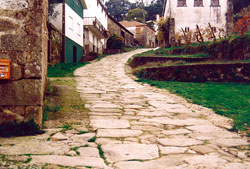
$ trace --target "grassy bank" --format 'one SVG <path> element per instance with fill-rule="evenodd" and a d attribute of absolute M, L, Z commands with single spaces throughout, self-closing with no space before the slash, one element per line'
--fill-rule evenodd
<path fill-rule="evenodd" d="M 81 100 L 80 95 L 76 90 L 76 82 L 74 78 L 53 78 L 48 80 L 48 84 L 47 87 L 45 104 L 44 121 L 44 127 L 49 128 L 54 128 L 63 126 L 68 125 L 72 125 L 77 124 L 84 123 L 87 117 L 88 110 L 84 107 L 84 102 Z"/>
<path fill-rule="evenodd" d="M 194 83 L 172 82 L 157 81 L 147 80 L 140 80 L 141 82 L 149 84 L 160 88 L 169 90 L 172 94 L 173 93 L 177 94 L 186 98 L 193 103 L 197 104 L 213 109 L 216 113 L 233 119 L 234 121 L 234 125 L 233 130 L 239 130 L 246 131 L 250 126 L 250 84 L 222 83 L 211 83 L 213 82 L 205 83 Z"/>
<path fill-rule="evenodd" d="M 89 63 L 59 63 L 57 64 L 52 66 L 48 66 L 48 77 L 74 77 L 73 73 L 76 69 L 85 65 Z"/>

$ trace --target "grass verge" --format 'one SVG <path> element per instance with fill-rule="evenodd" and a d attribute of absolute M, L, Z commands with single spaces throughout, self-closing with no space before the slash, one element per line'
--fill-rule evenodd
<path fill-rule="evenodd" d="M 44 127 L 51 128 L 59 127 L 64 126 L 63 128 L 67 130 L 67 128 L 69 128 L 73 125 L 74 125 L 87 122 L 86 122 L 88 110 L 84 106 L 84 102 L 81 100 L 80 95 L 76 90 L 76 82 L 74 78 L 50 78 L 48 81 L 46 96 L 45 104 L 44 121 Z"/>
<path fill-rule="evenodd" d="M 247 131 L 247 136 L 249 136 L 250 120 L 250 84 L 222 83 L 209 82 L 205 83 L 195 83 L 173 82 L 160 81 L 146 80 L 139 80 L 140 82 L 147 83 L 151 85 L 159 88 L 166 89 L 172 93 L 174 93 L 184 97 L 188 99 L 188 101 L 213 109 L 216 113 L 233 119 L 234 121 L 234 125 L 232 130 L 236 131 L 239 130 L 243 131 Z"/>
<path fill-rule="evenodd" d="M 74 75 L 73 74 L 76 69 L 85 65 L 89 63 L 59 63 L 53 66 L 48 66 L 48 77 L 74 77 Z"/>

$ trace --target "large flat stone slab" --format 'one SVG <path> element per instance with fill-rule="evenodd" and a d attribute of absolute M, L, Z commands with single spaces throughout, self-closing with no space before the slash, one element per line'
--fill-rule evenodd
<path fill-rule="evenodd" d="M 187 134 L 192 133 L 192 132 L 186 129 L 177 129 L 173 130 L 166 130 L 162 132 L 163 134 L 168 135 L 172 135 Z"/>
<path fill-rule="evenodd" d="M 55 135 L 51 136 L 50 140 L 51 139 L 53 141 L 61 141 L 66 140 L 69 138 L 65 136 L 61 133 L 56 133 Z"/>
<path fill-rule="evenodd" d="M 94 128 L 110 128 L 108 129 L 113 128 L 126 128 L 130 127 L 129 121 L 127 120 L 110 119 L 109 119 L 94 119 L 90 121 L 90 126 Z"/>
<path fill-rule="evenodd" d="M 99 158 L 100 156 L 99 157 L 99 152 L 97 148 L 87 147 L 81 147 L 76 150 L 80 153 L 81 158 L 82 157 L 94 157 Z"/>
<path fill-rule="evenodd" d="M 215 132 L 205 133 L 195 132 L 188 135 L 191 137 L 195 139 L 202 140 L 211 140 L 221 138 L 221 139 L 223 138 L 227 139 L 225 138 L 238 138 L 238 139 L 241 137 L 236 134 L 228 131 L 213 131 Z"/>
<path fill-rule="evenodd" d="M 221 147 L 226 147 L 239 146 L 248 145 L 250 144 L 246 141 L 242 139 L 222 139 L 220 138 L 212 141 L 210 141 L 211 143 Z"/>
<path fill-rule="evenodd" d="M 133 159 L 142 160 L 147 160 L 154 159 L 159 157 L 158 148 L 156 145 L 137 144 L 108 144 L 102 146 L 102 150 L 104 151 L 105 155 L 105 156 L 109 162 L 115 162 L 127 160 L 135 160 Z"/>
<path fill-rule="evenodd" d="M 73 142 L 86 142 L 90 139 L 94 137 L 96 134 L 94 133 L 87 133 L 85 134 L 75 135 L 71 137 L 71 138 Z"/>
<path fill-rule="evenodd" d="M 59 144 L 55 142 L 53 143 L 49 142 L 45 142 L 33 139 L 29 141 L 24 138 L 23 140 L 20 140 L 20 142 L 12 145 L 4 145 L 0 146 L 0 154 L 9 155 L 14 155 L 33 154 L 56 154 L 54 155 L 65 154 L 69 149 L 69 147 L 65 144 L 61 143 L 59 147 L 58 145 Z"/>
<path fill-rule="evenodd" d="M 106 109 L 122 109 L 122 107 L 118 105 L 114 104 L 96 104 L 91 107 L 93 109 L 99 109 L 97 108 Z"/>
<path fill-rule="evenodd" d="M 115 169 L 173 169 L 177 166 L 184 164 L 184 155 L 171 155 L 173 156 L 162 157 L 158 159 L 154 160 L 147 161 L 145 162 L 131 161 L 117 162 L 114 166 Z"/>
<path fill-rule="evenodd" d="M 147 119 L 143 119 L 139 121 L 147 122 L 151 122 L 165 124 L 169 125 L 184 126 L 190 126 L 197 125 L 208 124 L 209 122 L 205 120 L 200 119 L 196 119 L 192 118 L 183 120 L 174 120 L 170 118 L 166 117 L 155 117 L 157 118 Z"/>
<path fill-rule="evenodd" d="M 166 146 L 170 146 L 185 147 L 194 145 L 198 145 L 203 144 L 203 142 L 198 140 L 192 139 L 186 138 L 188 139 L 181 139 L 175 138 L 177 139 L 162 138 L 164 139 L 158 139 L 158 142 L 163 145 Z"/>
<path fill-rule="evenodd" d="M 227 161 L 219 157 L 218 155 L 211 154 L 209 155 L 198 155 L 190 157 L 187 157 L 185 160 L 187 163 L 192 165 L 199 164 L 217 164 L 217 166 L 220 166 L 220 163 L 227 163 Z"/>
<path fill-rule="evenodd" d="M 106 167 L 106 164 L 105 164 L 103 159 L 102 158 L 88 157 L 77 157 L 59 156 L 50 155 L 47 155 L 43 156 L 32 156 L 32 159 L 31 164 L 40 164 L 38 163 L 47 164 L 53 164 L 57 165 L 73 167 L 76 167 L 83 166 L 81 167 L 88 166 L 100 168 L 102 168 Z"/>
<path fill-rule="evenodd" d="M 147 116 L 152 117 L 163 116 L 167 116 L 170 114 L 168 112 L 160 111 L 155 111 L 151 112 L 147 111 L 142 111 L 140 112 L 136 115 L 141 116 Z"/>
<path fill-rule="evenodd" d="M 142 134 L 143 132 L 141 130 L 137 130 L 123 129 L 99 129 L 97 133 L 97 137 L 129 137 L 138 136 Z"/>
<path fill-rule="evenodd" d="M 224 130 L 218 127 L 211 125 L 198 125 L 194 126 L 190 126 L 186 127 L 187 129 L 198 132 L 203 133 L 209 133 L 217 131 L 223 132 Z"/>
<path fill-rule="evenodd" d="M 180 154 L 185 153 L 188 149 L 184 147 L 160 147 L 160 150 L 161 154 L 167 155 L 172 154 Z"/>
<path fill-rule="evenodd" d="M 173 113 L 189 113 L 192 111 L 188 109 L 183 105 L 179 104 L 169 104 L 165 102 L 157 101 L 150 101 L 149 104 L 155 107 L 161 108 L 162 109 L 168 112 Z"/>
<path fill-rule="evenodd" d="M 112 144 L 122 144 L 122 141 L 114 139 L 106 138 L 97 138 L 95 142 L 95 143 L 99 145 Z"/>
<path fill-rule="evenodd" d="M 198 154 L 203 154 L 203 155 L 214 152 L 219 149 L 218 147 L 214 145 L 209 144 L 207 145 L 203 145 L 195 146 L 191 147 L 192 151 L 193 149 L 194 151 L 200 153 Z"/>

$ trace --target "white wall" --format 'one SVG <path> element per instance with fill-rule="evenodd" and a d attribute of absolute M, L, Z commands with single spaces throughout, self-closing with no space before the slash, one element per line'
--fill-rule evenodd
<path fill-rule="evenodd" d="M 88 42 L 89 42 L 96 46 L 101 47 L 104 43 L 104 41 L 100 39 L 98 39 L 96 35 L 92 32 L 90 30 L 87 32 L 84 33 L 88 33 L 88 39 L 85 39 L 85 43 L 88 44 Z M 87 36 L 86 34 L 85 36 Z"/>
<path fill-rule="evenodd" d="M 136 27 L 127 27 L 126 29 L 130 31 L 134 36 L 135 39 L 136 37 Z"/>
<path fill-rule="evenodd" d="M 65 5 L 65 36 L 67 37 L 81 46 L 83 46 L 83 19 L 76 13 L 66 4 Z"/>
<path fill-rule="evenodd" d="M 108 24 L 108 17 L 105 11 L 102 7 L 100 3 L 99 4 L 97 7 L 97 1 L 99 0 L 85 0 L 87 7 L 87 9 L 84 9 L 84 17 L 96 17 L 106 30 L 107 30 Z"/>
<path fill-rule="evenodd" d="M 212 27 L 223 28 L 226 32 L 226 15 L 225 15 L 227 11 L 227 0 L 220 0 L 220 7 L 211 7 L 211 0 L 203 0 L 203 7 L 194 7 L 194 0 L 186 0 L 187 6 L 188 7 L 177 7 L 177 0 L 168 0 L 166 6 L 165 12 L 164 14 L 164 18 L 166 18 L 171 15 L 172 18 L 175 18 L 175 30 L 176 32 L 180 32 L 182 27 L 184 30 L 186 26 L 187 27 L 188 27 L 192 30 L 196 29 L 196 27 L 197 23 L 203 29 L 207 27 L 210 22 Z"/>

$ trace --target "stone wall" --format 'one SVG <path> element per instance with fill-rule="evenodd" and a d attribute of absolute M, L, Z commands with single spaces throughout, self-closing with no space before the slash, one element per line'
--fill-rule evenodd
<path fill-rule="evenodd" d="M 52 24 L 48 24 L 49 41 L 49 45 L 48 62 L 49 64 L 54 65 L 61 62 L 63 58 L 62 57 L 62 35 L 60 31 L 54 26 Z"/>
<path fill-rule="evenodd" d="M 0 123 L 13 122 L 25 122 L 33 120 L 39 125 L 41 126 L 42 122 L 43 110 L 45 87 L 47 72 L 48 30 L 47 32 L 48 0 L 11 0 L 13 1 L 5 0 L 1 0 L 0 5 L 0 59 L 8 59 L 11 63 L 11 76 L 10 80 L 0 80 Z"/>
<path fill-rule="evenodd" d="M 109 30 L 112 35 L 115 34 L 119 36 L 124 38 L 124 45 L 127 46 L 133 46 L 134 44 L 134 37 L 132 33 L 130 34 L 127 29 L 126 31 L 122 26 L 121 28 L 122 24 L 121 26 L 118 22 L 116 22 L 112 19 L 109 17 L 108 18 L 108 32 Z M 121 31 L 122 33 L 123 31 L 125 36 L 124 37 L 121 35 Z"/>
<path fill-rule="evenodd" d="M 144 65 L 148 63 L 166 63 L 168 61 L 176 62 L 177 61 L 182 61 L 190 63 L 197 62 L 205 61 L 210 60 L 214 59 L 213 58 L 207 57 L 182 57 L 184 58 L 176 57 L 172 57 L 170 56 L 166 57 L 158 56 L 160 57 L 154 56 L 136 56 L 129 62 L 129 66 L 133 68 Z"/>
<path fill-rule="evenodd" d="M 220 82 L 244 82 L 249 83 L 250 81 L 250 63 L 239 63 L 235 64 L 210 64 L 188 65 L 183 65 L 163 67 L 146 68 L 135 74 L 141 78 L 145 79 L 149 79 L 163 81 L 170 81 L 193 82 L 203 82 L 207 81 Z"/>
<path fill-rule="evenodd" d="M 182 54 L 186 55 L 193 54 L 202 53 L 206 53 L 211 57 L 217 59 L 233 60 L 236 59 L 249 59 L 250 57 L 250 36 L 246 35 L 245 36 L 232 39 L 228 39 L 208 44 L 200 44 L 196 46 L 184 46 L 170 50 L 167 52 L 163 54 L 168 55 L 177 55 Z M 157 50 L 156 53 L 157 55 Z"/>

